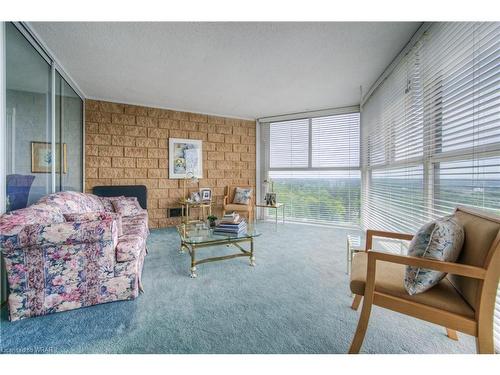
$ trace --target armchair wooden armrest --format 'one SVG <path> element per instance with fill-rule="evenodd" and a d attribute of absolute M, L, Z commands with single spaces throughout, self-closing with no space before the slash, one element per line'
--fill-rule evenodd
<path fill-rule="evenodd" d="M 365 251 L 371 250 L 373 242 L 373 237 L 380 237 L 396 239 L 404 240 L 408 240 L 408 241 L 412 240 L 414 236 L 411 234 L 384 231 L 374 230 L 367 230 L 366 237 L 366 244 Z"/>
<path fill-rule="evenodd" d="M 406 265 L 410 266 L 426 268 L 451 274 L 482 280 L 486 278 L 486 269 L 478 267 L 462 264 L 424 258 L 387 253 L 370 250 L 368 252 L 368 261 L 370 264 L 370 257 L 375 261 L 382 261 Z"/>

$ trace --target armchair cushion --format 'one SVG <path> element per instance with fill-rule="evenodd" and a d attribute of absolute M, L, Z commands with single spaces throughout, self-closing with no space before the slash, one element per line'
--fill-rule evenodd
<path fill-rule="evenodd" d="M 464 242 L 464 229 L 453 216 L 447 216 L 426 224 L 416 233 L 409 246 L 408 256 L 412 256 L 451 262 L 455 262 L 458 258 Z M 410 295 L 421 293 L 433 287 L 447 275 L 444 272 L 406 265 L 406 269 L 404 282 L 405 288 Z"/>
<path fill-rule="evenodd" d="M 410 295 L 406 292 L 404 284 L 405 267 L 404 265 L 381 261 L 377 261 L 376 265 L 375 282 L 375 291 L 387 294 L 425 305 L 441 309 L 453 313 L 474 319 L 474 310 L 464 299 L 447 278 L 442 279 L 432 288 L 423 293 L 414 295 Z M 367 262 L 368 254 L 365 252 L 360 252 L 353 256 L 350 286 L 352 293 L 359 295 L 364 295 L 367 271 Z"/>
<path fill-rule="evenodd" d="M 248 212 L 252 210 L 252 208 L 250 205 L 238 204 L 226 204 L 225 206 L 224 204 L 224 209 L 229 212 L 230 211 L 243 211 Z"/>
<path fill-rule="evenodd" d="M 250 203 L 253 189 L 249 188 L 246 188 L 236 187 L 234 197 L 232 203 L 235 204 L 242 204 L 247 205 Z"/>

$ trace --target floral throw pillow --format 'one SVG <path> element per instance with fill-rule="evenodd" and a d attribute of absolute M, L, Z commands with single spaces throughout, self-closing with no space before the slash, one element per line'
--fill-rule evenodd
<path fill-rule="evenodd" d="M 139 204 L 136 197 L 126 197 L 121 199 L 111 200 L 114 207 L 115 212 L 123 217 L 134 216 L 139 214 L 143 211 Z"/>
<path fill-rule="evenodd" d="M 464 229 L 456 220 L 453 216 L 446 216 L 424 225 L 415 235 L 409 246 L 408 255 L 410 256 L 419 257 L 450 262 L 455 262 L 458 258 L 462 249 L 464 240 Z M 412 266 L 406 266 L 405 278 L 404 283 L 406 291 L 411 295 L 421 293 L 431 288 L 442 280 L 446 276 L 445 272 L 438 271 Z"/>
<path fill-rule="evenodd" d="M 104 207 L 104 210 L 107 212 L 114 212 L 114 208 L 112 202 L 113 199 L 116 199 L 120 197 L 98 197 L 100 201 Z"/>
<path fill-rule="evenodd" d="M 252 194 L 252 189 L 250 188 L 246 188 L 236 187 L 235 192 L 234 198 L 232 203 L 236 204 L 240 204 L 249 205 Z"/>

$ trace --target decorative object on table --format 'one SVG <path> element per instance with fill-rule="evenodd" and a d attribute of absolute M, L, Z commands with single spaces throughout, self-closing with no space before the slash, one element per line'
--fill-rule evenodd
<path fill-rule="evenodd" d="M 188 171 L 183 179 L 183 194 L 182 198 L 183 200 L 188 202 L 192 202 L 189 197 L 186 196 L 187 188 L 187 183 L 192 184 L 196 183 L 196 185 L 199 181 L 197 177 L 195 176 L 193 172 L 189 171 Z"/>
<path fill-rule="evenodd" d="M 271 179 L 269 178 L 265 180 L 264 179 L 263 184 L 266 188 L 267 191 L 267 187 L 270 186 L 271 188 L 271 192 L 274 192 L 274 181 Z"/>
<path fill-rule="evenodd" d="M 217 219 L 217 216 L 211 215 L 210 214 L 207 218 L 208 221 L 211 228 L 215 227 Z"/>
<path fill-rule="evenodd" d="M 451 215 L 434 220 L 426 224 L 417 231 L 409 246 L 408 252 L 408 256 L 412 256 L 441 261 L 450 262 L 455 262 L 458 258 L 462 249 L 464 241 L 464 230 L 461 224 Z M 406 269 L 404 282 L 406 291 L 411 295 L 422 293 L 436 285 L 446 276 L 445 272 L 438 271 L 419 267 L 407 266 Z"/>
<path fill-rule="evenodd" d="M 203 178 L 203 170 L 202 163 L 203 159 L 202 154 L 202 141 L 200 140 L 183 139 L 175 138 L 169 138 L 169 179 L 184 179 L 190 171 L 195 178 Z"/>
<path fill-rule="evenodd" d="M 223 215 L 227 212 L 231 212 L 235 211 L 241 213 L 246 213 L 249 222 L 253 222 L 254 214 L 254 207 L 252 194 L 253 188 L 250 186 L 227 186 L 226 190 L 226 194 L 223 201 Z M 234 202 L 237 189 L 242 189 L 246 190 L 250 192 L 248 202 L 247 204 L 239 204 Z"/>
<path fill-rule="evenodd" d="M 232 234 L 239 235 L 246 234 L 247 230 L 247 222 L 236 213 L 234 212 L 229 214 L 224 215 L 223 217 L 217 225 L 214 230 L 214 234 Z"/>
<path fill-rule="evenodd" d="M 200 189 L 200 192 L 201 200 L 205 202 L 210 201 L 211 201 L 211 198 L 212 194 L 211 189 L 207 188 L 202 188 L 204 189 Z"/>
<path fill-rule="evenodd" d="M 198 203 L 201 202 L 201 198 L 200 193 L 196 191 L 197 192 L 191 192 L 190 197 L 190 201 L 194 203 Z"/>
<path fill-rule="evenodd" d="M 28 199 L 32 184 L 36 176 L 30 175 L 11 174 L 6 176 L 7 211 L 17 210 L 18 209 L 25 208 L 27 205 Z"/>
<path fill-rule="evenodd" d="M 264 199 L 266 204 L 266 205 L 271 206 L 275 206 L 277 202 L 276 195 L 276 193 L 272 192 L 268 193 L 267 192 Z"/>
<path fill-rule="evenodd" d="M 51 143 L 47 142 L 43 142 L 31 141 L 31 173 L 51 173 L 52 169 L 52 147 Z M 67 148 L 66 144 L 63 144 L 62 149 L 63 156 L 62 160 L 62 173 L 67 174 Z M 61 149 L 60 144 L 56 144 L 56 172 L 61 172 L 58 168 L 61 166 Z"/>

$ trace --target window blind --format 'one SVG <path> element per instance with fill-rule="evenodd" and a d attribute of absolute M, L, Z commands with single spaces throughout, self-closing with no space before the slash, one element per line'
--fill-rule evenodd
<path fill-rule="evenodd" d="M 457 205 L 466 205 L 500 213 L 500 23 L 433 23 L 373 94 L 362 108 L 361 145 L 362 172 L 364 179 L 362 195 L 363 207 L 363 226 L 376 229 L 414 232 L 428 220 L 451 213 Z M 498 298 L 495 313 L 495 338 L 500 338 L 499 305 Z M 497 339 L 497 352 L 500 345 Z"/>
<path fill-rule="evenodd" d="M 278 202 L 284 203 L 287 219 L 307 222 L 345 224 L 359 224 L 360 216 L 360 195 L 361 175 L 359 169 L 360 160 L 359 153 L 360 112 L 356 112 L 269 123 L 268 128 L 263 134 L 269 134 L 269 159 L 266 172 L 267 179 L 272 181 L 272 187 L 267 185 L 268 191 L 272 188 L 277 195 Z"/>
<path fill-rule="evenodd" d="M 291 168 L 308 167 L 309 163 L 309 119 L 301 119 L 295 120 L 271 123 L 270 126 L 270 168 Z"/>

